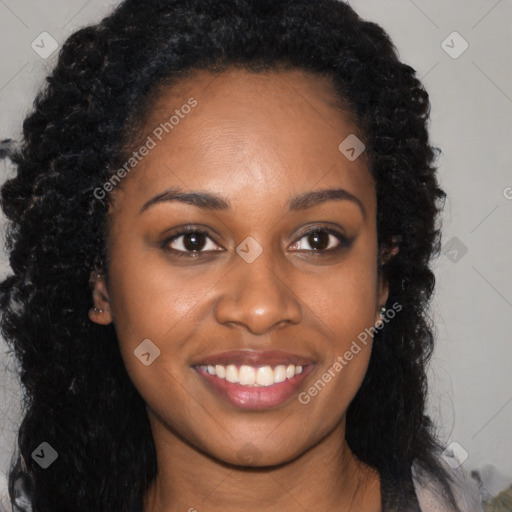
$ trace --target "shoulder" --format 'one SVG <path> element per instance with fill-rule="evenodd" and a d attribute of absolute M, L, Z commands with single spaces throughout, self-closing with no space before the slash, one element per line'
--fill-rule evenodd
<path fill-rule="evenodd" d="M 467 475 L 460 465 L 457 469 L 450 468 L 452 479 L 451 487 L 459 507 L 462 512 L 483 512 L 483 508 L 481 502 L 477 483 Z M 438 486 L 434 485 L 430 479 L 422 473 L 417 465 L 413 463 L 412 468 L 413 482 L 417 496 L 422 512 L 443 512 L 447 511 L 441 492 Z"/>

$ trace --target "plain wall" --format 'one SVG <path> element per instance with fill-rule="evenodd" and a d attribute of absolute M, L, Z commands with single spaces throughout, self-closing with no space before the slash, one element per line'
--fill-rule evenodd
<path fill-rule="evenodd" d="M 491 464 L 512 482 L 511 430 L 512 422 L 512 271 L 511 229 L 512 211 L 511 135 L 512 131 L 512 43 L 511 38 L 512 0 L 460 0 L 358 0 L 349 2 L 362 17 L 382 25 L 397 46 L 401 59 L 415 68 L 431 97 L 431 136 L 433 144 L 444 151 L 438 161 L 441 184 L 448 194 L 443 220 L 444 254 L 435 263 L 437 286 L 433 308 L 437 331 L 437 344 L 430 369 L 430 412 L 439 424 L 442 438 L 446 445 L 457 441 L 469 454 L 462 466 L 468 471 Z M 117 2 L 98 0 L 8 0 L 0 3 L 0 43 L 3 50 L 0 66 L 0 138 L 20 138 L 21 122 L 29 111 L 36 92 L 55 63 L 57 51 L 47 59 L 41 58 L 30 46 L 42 32 L 47 32 L 61 45 L 69 34 L 81 26 L 101 19 Z M 20 417 L 21 391 L 13 372 L 14 362 L 0 339 L 0 356 L 4 363 L 0 369 L 0 469 L 7 470 Z M 9 272 L 3 250 L 0 265 L 1 276 Z M 0 169 L 3 182 L 12 169 L 2 162 Z M 458 56 L 466 40 L 469 47 Z M 489 489 L 494 494 L 502 489 Z"/>

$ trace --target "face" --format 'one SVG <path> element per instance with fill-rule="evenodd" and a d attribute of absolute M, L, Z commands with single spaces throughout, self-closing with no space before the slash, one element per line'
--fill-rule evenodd
<path fill-rule="evenodd" d="M 203 70 L 162 92 L 145 123 L 141 139 L 148 151 L 139 151 L 133 166 L 114 191 L 109 242 L 108 282 L 97 280 L 94 293 L 95 304 L 105 312 L 91 312 L 91 321 L 114 324 L 127 372 L 146 403 L 152 427 L 186 439 L 191 446 L 228 463 L 266 465 L 282 463 L 299 456 L 336 428 L 344 432 L 345 412 L 364 378 L 371 351 L 371 338 L 356 351 L 353 343 L 364 330 L 375 324 L 388 290 L 377 274 L 376 192 L 364 155 L 351 161 L 338 148 L 343 139 L 360 131 L 337 106 L 333 87 L 327 79 L 292 70 L 257 74 L 232 69 L 215 76 Z"/>

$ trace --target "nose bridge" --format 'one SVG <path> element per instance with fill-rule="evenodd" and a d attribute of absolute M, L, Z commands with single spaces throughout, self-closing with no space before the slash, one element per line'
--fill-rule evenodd
<path fill-rule="evenodd" d="M 280 265 L 270 249 L 264 249 L 258 257 L 251 262 L 246 261 L 241 255 L 227 278 L 227 285 L 216 306 L 217 321 L 224 324 L 231 323 L 242 324 L 249 330 L 254 333 L 262 334 L 278 324 L 285 322 L 295 324 L 300 322 L 302 313 L 299 301 L 287 283 L 286 264 Z"/>

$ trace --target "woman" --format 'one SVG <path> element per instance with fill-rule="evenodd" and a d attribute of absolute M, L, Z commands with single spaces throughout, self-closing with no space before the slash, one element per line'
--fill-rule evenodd
<path fill-rule="evenodd" d="M 415 511 L 435 496 L 446 510 L 466 510 L 452 472 L 441 460 L 431 420 L 425 415 L 426 367 L 434 342 L 427 311 L 435 281 L 429 262 L 439 249 L 437 219 L 445 195 L 439 186 L 427 129 L 429 99 L 412 68 L 400 62 L 386 33 L 378 25 L 361 20 L 348 5 L 334 1 L 171 0 L 125 1 L 106 20 L 72 34 L 63 47 L 56 66 L 25 124 L 22 145 L 3 144 L 18 173 L 2 187 L 2 207 L 10 222 L 8 247 L 13 274 L 2 282 L 3 334 L 20 361 L 22 382 L 26 391 L 25 410 L 9 484 L 14 510 L 22 510 L 19 488 L 23 487 L 31 511 L 45 511 L 272 510 Z"/>

